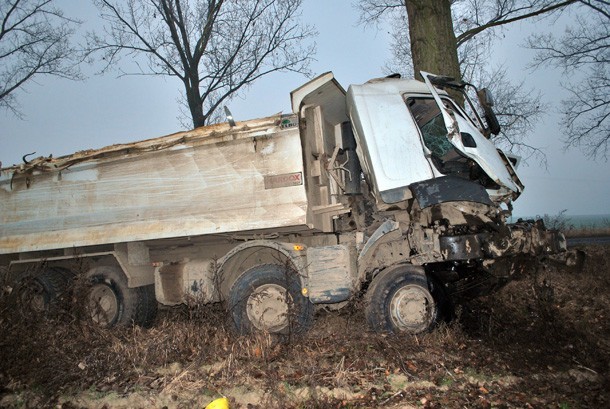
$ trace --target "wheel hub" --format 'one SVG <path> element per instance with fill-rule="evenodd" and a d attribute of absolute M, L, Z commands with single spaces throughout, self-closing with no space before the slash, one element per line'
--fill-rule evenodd
<path fill-rule="evenodd" d="M 91 315 L 91 319 L 97 324 L 105 326 L 111 324 L 117 316 L 119 309 L 119 303 L 115 293 L 107 284 L 99 283 L 92 286 L 89 296 L 89 310 Z"/>
<path fill-rule="evenodd" d="M 253 325 L 259 330 L 271 332 L 277 332 L 285 328 L 288 324 L 288 312 L 287 293 L 286 289 L 279 285 L 273 284 L 266 284 L 256 288 L 249 297 L 247 303 L 247 312 L 248 318 Z"/>
<path fill-rule="evenodd" d="M 425 289 L 416 285 L 408 285 L 399 289 L 392 298 L 390 304 L 390 315 L 393 323 L 399 330 L 411 332 L 415 333 L 423 331 L 428 328 L 433 319 L 434 301 L 430 293 Z"/>
<path fill-rule="evenodd" d="M 36 313 L 41 313 L 46 310 L 47 300 L 44 287 L 36 279 L 30 279 L 21 285 L 19 296 L 21 304 L 26 310 Z"/>

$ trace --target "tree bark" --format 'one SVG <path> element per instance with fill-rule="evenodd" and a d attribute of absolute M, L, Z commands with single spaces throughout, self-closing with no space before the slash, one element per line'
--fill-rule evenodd
<path fill-rule="evenodd" d="M 191 69 L 187 66 L 183 66 L 186 74 L 184 81 L 186 94 L 186 98 L 194 128 L 198 128 L 207 124 L 207 117 L 204 113 L 203 104 L 203 99 L 200 90 L 200 82 L 197 69 L 197 63 L 192 65 L 196 68 Z"/>
<path fill-rule="evenodd" d="M 453 26 L 450 0 L 405 0 L 409 25 L 410 43 L 415 77 L 420 78 L 420 70 L 436 74 L 449 76 L 461 80 L 461 75 L 457 51 L 457 43 Z"/>
<path fill-rule="evenodd" d="M 206 125 L 206 121 L 207 117 L 203 114 L 203 108 L 199 91 L 199 88 L 187 88 L 186 93 L 187 97 L 187 101 L 193 124 L 193 128 L 197 128 Z"/>

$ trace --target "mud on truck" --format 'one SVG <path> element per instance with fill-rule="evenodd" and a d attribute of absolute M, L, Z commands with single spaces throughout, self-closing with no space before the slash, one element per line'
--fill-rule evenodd
<path fill-rule="evenodd" d="M 354 299 L 361 299 L 368 325 L 377 332 L 418 333 L 428 330 L 450 315 L 453 303 L 497 290 L 516 273 L 519 260 L 565 250 L 565 239 L 559 232 L 546 230 L 540 222 L 507 223 L 512 205 L 524 188 L 516 173 L 514 160 L 497 148 L 489 137 L 500 132 L 489 91 L 423 72 L 424 82 L 387 76 L 345 89 L 327 72 L 291 92 L 292 113 L 236 123 L 232 121 L 138 142 L 82 151 L 63 157 L 41 157 L 0 170 L 0 265 L 4 275 L 12 277 L 9 288 L 40 311 L 50 307 L 80 279 L 89 288 L 82 302 L 92 320 L 102 326 L 153 324 L 158 304 L 176 305 L 195 300 L 205 303 L 225 303 L 228 319 L 237 332 L 302 333 L 311 326 L 316 307 L 342 308 Z M 449 96 L 462 91 L 466 110 Z M 469 98 L 467 88 L 473 88 L 478 98 Z"/>

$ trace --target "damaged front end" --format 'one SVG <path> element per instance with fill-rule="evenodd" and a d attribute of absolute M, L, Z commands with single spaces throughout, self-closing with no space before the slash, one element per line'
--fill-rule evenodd
<path fill-rule="evenodd" d="M 391 78 L 379 79 L 360 86 L 351 86 L 347 93 L 349 113 L 357 146 L 356 151 L 374 202 L 370 208 L 377 208 L 380 214 L 392 221 L 392 229 L 386 232 L 383 219 L 371 224 L 370 238 L 363 248 L 365 265 L 360 269 L 372 271 L 403 262 L 424 267 L 427 274 L 443 285 L 448 293 L 467 297 L 485 294 L 498 288 L 525 270 L 528 262 L 566 250 L 566 240 L 560 232 L 546 229 L 542 221 L 526 221 L 508 225 L 513 203 L 525 189 L 515 169 L 519 159 L 504 154 L 494 143 L 490 136 L 501 131 L 492 109 L 493 99 L 489 92 L 464 83 L 422 72 L 424 83 Z M 477 107 L 465 92 L 467 87 L 476 89 L 483 116 L 477 114 Z M 449 91 L 461 92 L 469 106 L 468 110 L 450 97 Z M 367 255 L 376 251 L 377 257 Z"/>
<path fill-rule="evenodd" d="M 493 234 L 486 243 L 486 252 L 493 258 L 516 255 L 523 255 L 538 256 L 554 254 L 567 251 L 567 246 L 565 237 L 559 230 L 547 230 L 542 219 L 537 220 L 523 221 L 507 225 L 507 231 Z"/>
<path fill-rule="evenodd" d="M 548 257 L 567 252 L 566 239 L 560 231 L 546 228 L 542 220 L 520 221 L 513 224 L 504 223 L 501 215 L 490 217 L 494 210 L 490 205 L 488 214 L 482 211 L 487 206 L 480 203 L 461 202 L 434 206 L 421 212 L 435 214 L 439 217 L 433 223 L 438 234 L 438 247 L 440 259 L 425 264 L 428 272 L 445 285 L 447 293 L 454 298 L 466 299 L 488 294 L 500 288 L 512 280 L 520 278 L 527 272 L 537 268 L 538 263 Z M 457 208 L 464 212 L 457 218 L 451 215 L 458 215 Z M 467 223 L 461 223 L 463 218 Z"/>
<path fill-rule="evenodd" d="M 509 214 L 494 203 L 483 186 L 472 181 L 450 176 L 411 185 L 416 205 L 411 209 L 412 215 L 411 240 L 417 250 L 411 259 L 414 263 L 424 265 L 428 273 L 444 285 L 447 292 L 455 298 L 470 298 L 491 293 L 535 266 L 539 259 L 566 252 L 566 239 L 560 231 L 547 229 L 542 220 L 521 221 L 511 224 L 506 223 L 506 218 Z"/>
<path fill-rule="evenodd" d="M 566 239 L 560 231 L 547 229 L 542 220 L 521 221 L 509 225 L 506 220 L 512 209 L 512 202 L 520 195 L 524 188 L 516 173 L 513 162 L 493 144 L 489 137 L 500 132 L 491 107 L 493 103 L 491 96 L 483 92 L 481 104 L 485 109 L 485 122 L 479 116 L 475 122 L 457 105 L 437 92 L 435 85 L 461 90 L 468 84 L 455 84 L 444 78 L 422 73 L 434 101 L 416 96 L 406 96 L 406 102 L 420 130 L 431 164 L 439 173 L 438 177 L 409 185 L 417 204 L 415 217 L 423 228 L 431 231 L 438 241 L 434 260 L 419 258 L 429 273 L 443 283 L 450 294 L 467 298 L 478 296 L 494 291 L 533 266 L 544 256 L 566 252 Z"/>

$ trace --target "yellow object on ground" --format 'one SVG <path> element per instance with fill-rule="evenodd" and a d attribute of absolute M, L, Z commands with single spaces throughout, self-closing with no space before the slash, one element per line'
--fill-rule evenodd
<path fill-rule="evenodd" d="M 225 397 L 221 398 L 220 398 L 213 401 L 204 408 L 206 409 L 230 409 L 229 406 L 229 400 Z"/>

